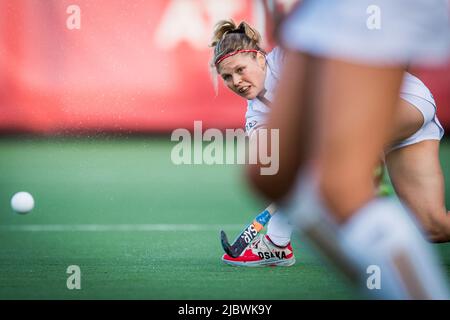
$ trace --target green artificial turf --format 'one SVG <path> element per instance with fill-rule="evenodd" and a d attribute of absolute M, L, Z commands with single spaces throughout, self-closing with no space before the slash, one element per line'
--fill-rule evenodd
<path fill-rule="evenodd" d="M 167 137 L 114 138 L 76 139 L 72 138 L 44 139 L 18 137 L 0 139 L 0 299 L 342 299 L 359 298 L 345 283 L 341 276 L 325 265 L 302 239 L 294 236 L 293 245 L 297 263 L 290 268 L 240 268 L 224 265 L 220 259 L 223 252 L 219 240 L 219 231 L 222 226 L 232 239 L 265 206 L 264 202 L 254 196 L 245 183 L 239 165 L 174 165 L 169 158 L 173 144 Z M 31 213 L 24 215 L 13 213 L 9 204 L 12 194 L 24 190 L 35 196 L 36 206 Z M 79 265 L 81 272 L 81 290 L 67 289 L 67 268 L 72 265 Z M 169 226 L 199 225 L 203 230 L 133 230 L 138 226 L 162 225 Z M 441 154 L 445 177 L 450 180 L 450 146 L 449 141 L 443 141 Z M 445 264 L 446 272 L 450 274 L 450 245 L 435 245 Z M 450 184 L 447 184 L 447 206 L 450 200 Z M 94 226 L 107 226 L 108 230 L 98 230 Z M 124 224 L 132 230 L 119 230 Z M 77 226 L 83 226 L 81 231 L 73 230 Z M 47 229 L 57 225 L 56 231 Z M 25 227 L 38 227 L 33 231 Z"/>

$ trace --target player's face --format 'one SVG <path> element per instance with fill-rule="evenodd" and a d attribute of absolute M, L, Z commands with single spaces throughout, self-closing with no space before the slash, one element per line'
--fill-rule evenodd
<path fill-rule="evenodd" d="M 263 55 L 258 53 L 255 59 L 254 54 L 243 53 L 239 53 L 222 61 L 219 66 L 219 73 L 227 87 L 240 96 L 246 99 L 250 100 L 255 98 L 263 91 L 266 71 L 265 58 Z"/>

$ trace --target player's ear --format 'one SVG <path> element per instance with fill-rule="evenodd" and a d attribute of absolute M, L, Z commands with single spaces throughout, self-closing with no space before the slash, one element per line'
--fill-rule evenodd
<path fill-rule="evenodd" d="M 258 65 L 263 69 L 265 69 L 266 61 L 266 59 L 264 55 L 258 52 L 256 57 Z"/>

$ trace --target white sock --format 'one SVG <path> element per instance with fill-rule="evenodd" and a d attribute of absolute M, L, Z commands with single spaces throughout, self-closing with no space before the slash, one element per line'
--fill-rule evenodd
<path fill-rule="evenodd" d="M 430 246 L 424 239 L 411 218 L 401 204 L 388 199 L 375 199 L 356 212 L 350 220 L 342 226 L 338 225 L 323 201 L 318 190 L 317 183 L 312 174 L 299 176 L 296 187 L 290 195 L 288 201 L 281 205 L 291 222 L 303 233 L 319 251 L 354 283 L 360 287 L 365 295 L 385 299 L 409 299 L 413 298 L 448 299 L 447 283 L 439 264 Z M 378 267 L 381 274 L 381 289 L 372 288 L 378 283 L 373 282 L 372 271 L 373 266 Z M 403 274 L 399 274 L 394 263 L 401 252 Z"/>
<path fill-rule="evenodd" d="M 267 228 L 267 234 L 272 242 L 277 246 L 284 247 L 288 245 L 290 241 L 293 229 L 293 226 L 289 222 L 288 217 L 281 210 L 277 210 L 277 211 L 271 218 L 268 223 Z"/>
<path fill-rule="evenodd" d="M 378 298 L 389 299 L 449 299 L 446 280 L 430 244 L 426 242 L 413 219 L 399 202 L 391 199 L 375 199 L 359 210 L 341 229 L 342 245 L 345 249 L 362 268 L 366 274 L 362 277 L 360 285 L 368 294 Z M 372 276 L 379 271 L 379 282 Z"/>
<path fill-rule="evenodd" d="M 359 283 L 361 271 L 359 267 L 350 256 L 346 254 L 340 243 L 340 229 L 338 224 L 325 205 L 318 192 L 317 181 L 311 172 L 304 171 L 307 173 L 298 176 L 295 186 L 285 201 L 279 203 L 280 209 L 284 211 L 295 229 L 306 235 L 305 240 L 318 249 L 319 253 L 340 271 L 354 284 Z"/>

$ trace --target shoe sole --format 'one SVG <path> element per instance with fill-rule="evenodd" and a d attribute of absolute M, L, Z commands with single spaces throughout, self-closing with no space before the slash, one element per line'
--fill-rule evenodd
<path fill-rule="evenodd" d="M 280 266 L 284 267 L 288 267 L 294 265 L 296 261 L 294 257 L 293 258 L 284 260 L 270 260 L 270 259 L 262 261 L 246 262 L 237 261 L 233 261 L 227 260 L 222 258 L 222 261 L 226 264 L 233 266 L 246 267 L 266 267 L 270 266 L 275 267 Z"/>

